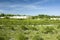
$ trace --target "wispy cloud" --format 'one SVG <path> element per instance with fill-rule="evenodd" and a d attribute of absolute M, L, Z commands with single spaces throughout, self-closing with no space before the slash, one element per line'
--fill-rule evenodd
<path fill-rule="evenodd" d="M 58 0 L 8 0 L 10 1 L 6 0 L 0 0 L 0 12 L 11 13 L 15 13 L 15 14 L 19 13 L 24 14 L 32 14 L 30 13 L 34 14 L 32 13 L 38 14 L 36 13 L 40 14 L 38 13 L 43 13 L 46 14 L 44 13 L 50 14 L 48 13 L 52 14 L 53 11 L 53 15 L 55 13 L 59 13 L 60 12 L 59 8 L 60 10 L 60 1 Z M 54 13 L 54 11 L 55 11 L 55 12 Z"/>

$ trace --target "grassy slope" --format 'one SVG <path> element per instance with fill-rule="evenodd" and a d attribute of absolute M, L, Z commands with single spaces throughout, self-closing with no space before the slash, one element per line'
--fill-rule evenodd
<path fill-rule="evenodd" d="M 39 20 L 31 19 L 22 20 L 18 19 L 0 19 L 0 40 L 60 40 L 60 20 L 56 20 L 42 19 Z M 43 26 L 46 25 L 51 25 L 52 23 L 52 26 Z"/>

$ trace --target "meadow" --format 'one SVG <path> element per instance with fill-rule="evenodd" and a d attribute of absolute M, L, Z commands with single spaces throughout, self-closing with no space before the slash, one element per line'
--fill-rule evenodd
<path fill-rule="evenodd" d="M 38 19 L 12 19 L 2 18 L 4 19 L 0 19 L 0 40 L 60 40 L 60 20 L 56 20 L 44 19 L 36 20 Z"/>

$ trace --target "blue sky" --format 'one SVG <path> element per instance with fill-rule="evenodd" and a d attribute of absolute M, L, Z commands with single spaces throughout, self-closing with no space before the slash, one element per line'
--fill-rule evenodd
<path fill-rule="evenodd" d="M 21 14 L 25 15 L 23 14 L 28 15 L 36 15 L 41 14 L 54 15 L 60 15 L 60 0 L 0 0 L 0 13 L 13 14 Z"/>

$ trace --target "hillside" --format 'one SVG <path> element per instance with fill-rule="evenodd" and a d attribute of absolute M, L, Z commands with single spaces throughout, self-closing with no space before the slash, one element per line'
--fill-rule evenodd
<path fill-rule="evenodd" d="M 56 20 L 42 19 L 38 20 L 34 19 L 12 19 L 2 18 L 4 19 L 0 19 L 0 40 L 60 40 L 60 20 Z"/>

